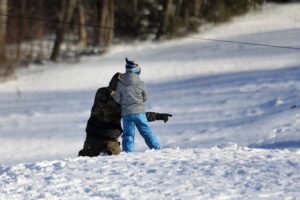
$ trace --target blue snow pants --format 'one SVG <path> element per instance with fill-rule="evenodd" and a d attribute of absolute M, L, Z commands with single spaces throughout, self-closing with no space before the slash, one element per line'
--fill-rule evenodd
<path fill-rule="evenodd" d="M 160 144 L 158 140 L 152 131 L 147 120 L 145 113 L 138 113 L 136 114 L 132 114 L 124 116 L 123 117 L 123 128 L 122 143 L 123 151 L 128 152 L 134 152 L 134 146 L 135 126 L 136 126 L 139 132 L 142 136 L 144 138 L 145 142 L 150 149 L 160 149 Z"/>

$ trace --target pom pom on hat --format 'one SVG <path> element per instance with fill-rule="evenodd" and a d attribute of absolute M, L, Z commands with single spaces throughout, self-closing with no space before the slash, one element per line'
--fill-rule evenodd
<path fill-rule="evenodd" d="M 127 68 L 125 69 L 131 69 L 137 66 L 139 64 L 134 63 L 134 61 L 131 61 L 127 59 L 129 58 L 125 58 L 126 63 L 125 67 Z"/>
<path fill-rule="evenodd" d="M 141 67 L 138 65 L 140 64 L 138 64 L 133 61 L 128 60 L 128 58 L 125 58 L 126 63 L 125 68 L 126 66 L 126 72 L 134 73 L 139 75 L 141 72 Z"/>

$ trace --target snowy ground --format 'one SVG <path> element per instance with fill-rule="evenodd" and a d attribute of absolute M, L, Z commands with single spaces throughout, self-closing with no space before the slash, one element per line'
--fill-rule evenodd
<path fill-rule="evenodd" d="M 143 153 L 127 154 L 111 157 L 83 158 L 47 161 L 29 164 L 20 164 L 9 167 L 1 167 L 1 188 L 5 188 L 0 195 L 0 199 L 110 199 L 231 199 L 299 199 L 300 183 L 300 151 L 292 155 L 289 151 L 267 150 L 259 150 L 243 148 L 232 145 L 224 148 L 200 149 L 165 149 L 161 151 L 147 151 Z"/>
<path fill-rule="evenodd" d="M 18 73 L 15 79 L 0 84 L 0 182 L 0 199 L 148 199 L 154 197 L 172 199 L 297 199 L 300 194 L 300 112 L 300 50 L 293 50 L 204 41 L 196 38 L 210 38 L 296 47 L 300 47 L 300 3 L 281 6 L 267 5 L 261 13 L 253 13 L 237 18 L 231 22 L 217 27 L 204 27 L 203 33 L 195 35 L 191 38 L 179 39 L 158 44 L 140 43 L 133 45 L 120 45 L 113 47 L 109 53 L 102 57 L 86 57 L 80 63 L 40 66 L 33 66 Z M 112 75 L 117 71 L 124 71 L 124 59 L 127 55 L 142 65 L 142 78 L 146 83 L 150 97 L 147 107 L 149 111 L 167 112 L 175 115 L 167 124 L 156 122 L 151 124 L 165 149 L 157 152 L 147 151 L 144 143 L 137 133 L 137 153 L 129 155 L 125 154 L 114 157 L 104 157 L 92 159 L 76 158 L 78 150 L 82 147 L 85 136 L 84 131 L 96 89 L 107 85 Z"/>

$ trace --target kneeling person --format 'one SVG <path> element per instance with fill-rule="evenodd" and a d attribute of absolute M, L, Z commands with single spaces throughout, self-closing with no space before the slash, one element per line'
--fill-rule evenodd
<path fill-rule="evenodd" d="M 122 75 L 121 73 L 116 73 L 112 78 L 110 82 L 108 87 L 99 88 L 96 93 L 93 106 L 92 105 L 91 113 L 90 117 L 87 122 L 86 133 L 86 138 L 84 144 L 83 149 L 79 151 L 79 156 L 88 156 L 90 157 L 102 155 L 118 155 L 121 151 L 120 144 L 118 139 L 121 135 L 123 131 L 121 125 L 121 108 L 119 104 L 115 102 L 112 96 L 117 88 L 117 85 Z M 162 120 L 166 123 L 172 115 L 163 113 L 147 112 L 146 115 L 148 121 Z"/>

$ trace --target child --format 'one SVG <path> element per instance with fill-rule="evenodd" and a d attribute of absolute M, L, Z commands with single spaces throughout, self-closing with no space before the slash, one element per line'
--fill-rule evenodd
<path fill-rule="evenodd" d="M 158 140 L 152 131 L 148 123 L 147 119 L 145 115 L 145 101 L 147 100 L 147 96 L 145 87 L 139 76 L 141 72 L 141 67 L 137 64 L 132 61 L 129 61 L 126 57 L 126 73 L 122 77 L 118 84 L 116 92 L 114 96 L 115 101 L 121 105 L 122 116 L 123 120 L 123 127 L 124 131 L 122 137 L 122 143 L 123 151 L 128 152 L 134 152 L 134 145 L 135 125 L 144 139 L 147 145 L 151 149 L 160 149 L 160 145 Z"/>

